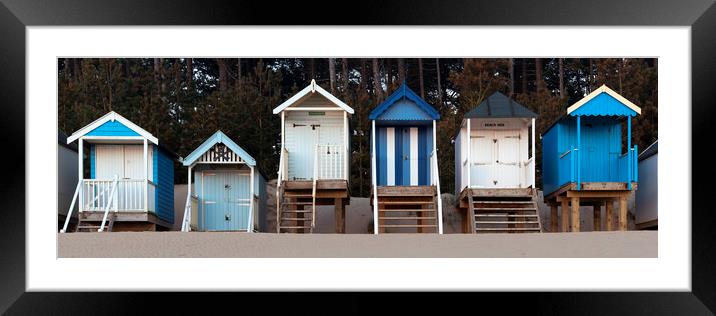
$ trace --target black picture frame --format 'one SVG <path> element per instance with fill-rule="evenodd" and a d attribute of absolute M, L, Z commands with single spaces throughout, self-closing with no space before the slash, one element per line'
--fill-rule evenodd
<path fill-rule="evenodd" d="M 340 25 L 549 25 L 575 26 L 582 25 L 691 26 L 692 79 L 692 150 L 691 154 L 693 172 L 691 185 L 692 201 L 683 201 L 684 210 L 663 210 L 667 212 L 687 211 L 690 203 L 692 210 L 692 292 L 602 293 L 486 293 L 469 295 L 468 305 L 483 301 L 506 300 L 513 303 L 508 306 L 510 312 L 529 311 L 533 314 L 676 314 L 689 315 L 712 314 L 716 309 L 716 218 L 709 204 L 710 181 L 716 172 L 710 159 L 709 140 L 715 112 L 716 88 L 716 7 L 711 0 L 668 1 L 606 0 L 597 2 L 568 0 L 530 1 L 509 0 L 476 2 L 470 1 L 366 1 L 343 12 L 340 2 L 296 1 L 281 4 L 267 1 L 151 1 L 135 0 L 113 1 L 78 0 L 45 1 L 35 0 L 0 0 L 0 103 L 4 153 L 25 153 L 25 38 L 26 26 L 99 25 L 301 25 L 309 24 Z M 231 302 L 248 299 L 245 295 L 176 293 L 176 297 L 161 299 L 154 293 L 34 293 L 25 291 L 25 227 L 30 224 L 25 221 L 25 161 L 18 155 L 7 155 L 14 157 L 4 171 L 5 181 L 0 191 L 3 207 L 0 212 L 0 310 L 9 314 L 66 314 L 147 313 L 151 311 L 190 310 L 183 301 L 204 299 Z M 377 300 L 371 293 L 331 300 L 342 304 L 341 312 L 372 308 L 370 302 Z M 264 305 L 259 308 L 272 313 L 285 308 L 294 309 L 307 299 L 302 294 L 285 299 L 281 304 Z M 190 304 L 205 313 L 222 304 L 207 308 L 199 304 Z M 426 294 L 410 295 L 410 300 L 419 302 Z M 447 305 L 447 294 L 437 298 Z M 271 294 L 259 298 L 274 299 Z M 430 310 L 416 304 L 411 307 Z"/>

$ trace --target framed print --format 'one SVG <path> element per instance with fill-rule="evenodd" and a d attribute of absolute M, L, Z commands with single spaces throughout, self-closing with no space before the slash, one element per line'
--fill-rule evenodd
<path fill-rule="evenodd" d="M 716 10 L 710 1 L 641 4 L 636 1 L 530 3 L 363 3 L 345 11 L 332 4 L 207 3 L 111 2 L 24 2 L 3 0 L 0 10 L 0 64 L 8 165 L 0 234 L 4 252 L 1 308 L 11 314 L 44 313 L 129 313 L 193 309 L 206 310 L 200 299 L 242 301 L 246 296 L 177 294 L 186 300 L 164 299 L 152 291 L 474 291 L 475 301 L 518 300 L 514 309 L 548 314 L 659 313 L 711 314 L 716 307 L 712 213 L 707 205 L 711 169 L 706 159 L 713 92 Z M 344 299 L 351 308 L 364 307 L 372 294 Z M 70 291 L 137 291 L 142 293 L 74 293 Z M 298 310 L 306 296 L 286 298 Z M 264 305 L 248 304 L 250 309 L 265 310 Z M 326 15 L 315 7 L 337 11 Z"/>

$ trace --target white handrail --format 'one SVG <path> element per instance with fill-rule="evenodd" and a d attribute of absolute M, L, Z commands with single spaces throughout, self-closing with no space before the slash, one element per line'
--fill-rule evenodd
<path fill-rule="evenodd" d="M 184 217 L 181 230 L 184 232 L 186 232 L 190 231 L 190 227 L 189 222 L 191 219 L 191 186 L 189 185 L 187 190 L 187 194 L 185 206 Z"/>
<path fill-rule="evenodd" d="M 430 168 L 434 170 L 433 176 L 432 183 L 436 186 L 437 194 L 438 213 L 437 217 L 438 225 L 438 233 L 441 234 L 443 233 L 442 216 L 442 202 L 440 184 L 439 177 L 439 173 L 437 161 L 437 151 L 435 148 L 431 154 L 432 168 Z"/>
<path fill-rule="evenodd" d="M 312 233 L 315 226 L 316 212 L 315 207 L 316 209 L 316 191 L 318 172 L 318 167 L 319 151 L 320 145 L 316 143 L 316 151 L 314 157 L 314 171 L 312 187 L 312 212 L 311 231 Z"/>
<path fill-rule="evenodd" d="M 75 191 L 72 199 L 70 207 L 66 215 L 66 219 L 62 229 L 61 228 L 60 233 L 65 233 L 68 226 L 75 203 L 77 201 L 79 192 L 82 185 L 82 180 L 79 180 Z"/>
<path fill-rule="evenodd" d="M 285 148 L 282 148 L 280 155 L 279 167 L 277 177 L 277 183 L 275 195 L 276 199 L 276 232 L 280 234 L 280 209 L 281 211 L 280 205 L 281 185 L 283 178 L 285 166 L 284 165 L 287 158 L 288 152 Z"/>
<path fill-rule="evenodd" d="M 108 200 L 107 207 L 106 205 L 105 210 L 102 222 L 100 227 L 97 232 L 102 232 L 104 229 L 107 219 L 110 207 L 113 203 L 115 212 L 117 211 L 117 201 L 113 198 L 115 193 L 117 189 L 117 185 L 118 179 L 116 174 L 114 177 L 113 184 Z"/>

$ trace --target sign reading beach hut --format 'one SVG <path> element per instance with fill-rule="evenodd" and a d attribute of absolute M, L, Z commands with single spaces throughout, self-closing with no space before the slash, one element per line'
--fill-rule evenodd
<path fill-rule="evenodd" d="M 256 161 L 245 151 L 221 131 L 217 131 L 183 160 L 183 165 L 188 167 L 188 190 L 182 226 L 182 231 L 196 230 L 201 231 L 241 231 L 252 232 L 260 230 L 260 218 L 265 212 L 265 179 L 257 170 Z M 192 187 L 192 176 L 195 180 Z"/>
<path fill-rule="evenodd" d="M 442 233 L 442 203 L 440 199 L 440 190 L 436 143 L 436 120 L 440 119 L 439 113 L 403 83 L 396 91 L 370 113 L 369 118 L 372 122 L 371 142 L 372 176 L 372 196 L 371 201 L 374 213 L 374 233 L 399 232 L 422 232 Z"/>
<path fill-rule="evenodd" d="M 466 113 L 455 139 L 455 184 L 458 207 L 465 215 L 463 222 L 463 232 L 468 233 L 503 232 L 541 232 L 539 213 L 534 199 L 535 189 L 535 120 L 537 115 L 500 92 L 495 92 L 470 111 Z"/>
<path fill-rule="evenodd" d="M 641 109 L 634 104 L 606 86 L 601 86 L 567 109 L 566 115 L 556 121 L 543 135 L 543 175 L 544 201 L 551 206 L 551 221 L 552 231 L 557 231 L 558 222 L 557 209 L 561 204 L 561 231 L 569 231 L 569 208 L 571 203 L 571 231 L 580 231 L 580 218 L 579 207 L 586 205 L 594 207 L 594 230 L 601 230 L 601 208 L 605 203 L 607 216 L 606 226 L 607 230 L 612 230 L 613 219 L 612 208 L 614 201 L 619 201 L 619 230 L 627 230 L 627 198 L 637 186 L 637 147 L 631 145 L 631 119 L 641 113 Z M 626 135 L 621 134 L 624 127 Z"/>
<path fill-rule="evenodd" d="M 174 174 L 173 169 L 175 155 L 159 145 L 158 139 L 151 134 L 115 112 L 110 112 L 74 133 L 67 140 L 67 144 L 78 141 L 78 181 L 70 208 L 70 213 L 77 202 L 79 207 L 79 221 L 76 231 L 163 230 L 171 229 L 174 217 L 173 204 Z M 89 158 L 90 178 L 84 179 L 84 151 L 89 147 Z M 61 232 L 67 231 L 67 221 Z"/>
<path fill-rule="evenodd" d="M 274 109 L 272 113 L 281 115 L 281 149 L 277 185 L 277 232 L 311 233 L 315 227 L 316 205 L 335 205 L 336 233 L 345 233 L 345 207 L 349 202 L 348 186 L 349 176 L 349 132 L 348 115 L 354 113 L 353 109 L 318 85 L 313 79 L 308 86 Z"/>

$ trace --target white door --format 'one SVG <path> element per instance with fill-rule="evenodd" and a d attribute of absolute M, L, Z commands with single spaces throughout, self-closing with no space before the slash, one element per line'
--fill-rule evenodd
<path fill-rule="evenodd" d="M 288 126 L 289 131 L 286 132 L 293 134 L 293 140 L 295 143 L 295 149 L 291 152 L 289 150 L 289 159 L 294 162 L 289 170 L 292 174 L 288 176 L 293 180 L 310 180 L 313 178 L 314 160 L 320 125 L 316 123 L 308 123 L 292 124 Z"/>
<path fill-rule="evenodd" d="M 124 175 L 124 145 L 96 145 L 95 150 L 95 174 L 94 178 L 100 180 L 109 180 L 113 179 L 115 175 L 121 179 Z"/>
<path fill-rule="evenodd" d="M 470 176 L 471 186 L 484 187 L 493 187 L 494 185 L 493 181 L 494 165 L 495 161 L 494 154 L 494 133 L 491 131 L 476 131 L 476 135 L 471 136 L 471 151 Z"/>
<path fill-rule="evenodd" d="M 494 176 L 495 187 L 502 188 L 518 188 L 520 185 L 520 167 L 519 163 L 520 143 L 520 133 L 516 130 L 510 130 L 506 131 L 495 131 L 496 145 L 496 160 Z"/>

